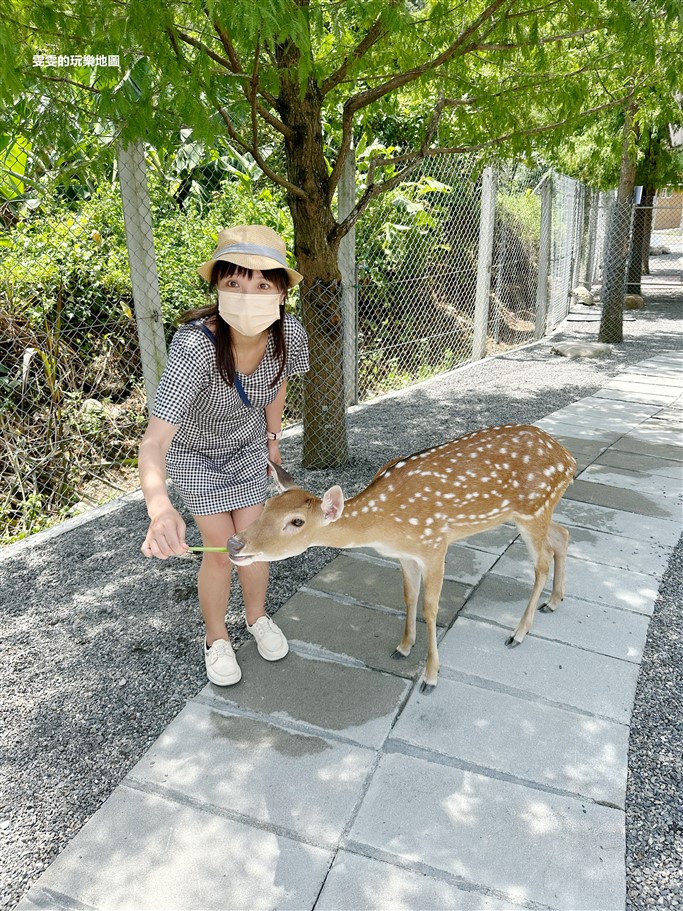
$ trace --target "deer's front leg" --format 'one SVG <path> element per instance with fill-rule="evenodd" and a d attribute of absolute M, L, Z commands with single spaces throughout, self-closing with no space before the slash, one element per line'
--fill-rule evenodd
<path fill-rule="evenodd" d="M 423 592 L 423 616 L 426 624 L 428 641 L 426 667 L 420 687 L 420 692 L 431 692 L 437 683 L 439 668 L 439 662 L 436 629 L 436 623 L 443 580 L 445 552 L 438 558 L 433 560 L 425 568 L 423 576 L 424 581 Z"/>
<path fill-rule="evenodd" d="M 403 638 L 391 656 L 395 658 L 408 657 L 416 639 L 416 611 L 422 573 L 420 563 L 416 560 L 407 558 L 400 560 L 403 578 L 403 588 L 406 613 L 404 633 Z"/>

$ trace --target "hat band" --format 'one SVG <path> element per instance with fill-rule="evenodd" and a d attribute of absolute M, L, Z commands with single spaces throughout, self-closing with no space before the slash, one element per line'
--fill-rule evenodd
<path fill-rule="evenodd" d="M 213 261 L 224 255 L 229 253 L 236 254 L 247 254 L 264 256 L 274 260 L 287 269 L 287 263 L 284 255 L 277 250 L 273 248 L 245 243 L 231 245 L 221 249 L 214 254 Z"/>

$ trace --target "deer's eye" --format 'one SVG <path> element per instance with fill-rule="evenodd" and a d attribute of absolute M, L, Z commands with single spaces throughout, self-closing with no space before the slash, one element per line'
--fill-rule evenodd
<path fill-rule="evenodd" d="M 296 527 L 299 528 L 303 526 L 305 524 L 304 519 L 300 518 L 296 518 L 292 520 L 291 524 Z"/>

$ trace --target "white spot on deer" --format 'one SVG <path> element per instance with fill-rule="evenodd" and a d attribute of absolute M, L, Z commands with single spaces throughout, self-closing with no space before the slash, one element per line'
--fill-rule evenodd
<path fill-rule="evenodd" d="M 528 454 L 527 454 L 523 456 L 523 461 L 526 465 L 527 464 L 531 461 L 531 456 Z"/>
<path fill-rule="evenodd" d="M 432 530 L 428 528 L 425 528 L 422 536 L 423 538 L 428 537 L 432 535 Z"/>
<path fill-rule="evenodd" d="M 382 492 L 379 496 L 379 500 L 382 502 L 386 502 L 387 496 L 383 493 Z"/>
<path fill-rule="evenodd" d="M 412 525 L 418 525 L 420 520 L 414 517 L 412 517 L 407 521 Z"/>
<path fill-rule="evenodd" d="M 433 518 L 431 517 L 427 517 L 425 520 L 425 524 L 427 525 L 431 525 L 433 522 Z"/>

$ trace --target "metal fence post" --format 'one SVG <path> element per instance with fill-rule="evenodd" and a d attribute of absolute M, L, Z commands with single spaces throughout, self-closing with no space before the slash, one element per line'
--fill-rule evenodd
<path fill-rule="evenodd" d="M 582 284 L 590 291 L 594 282 L 595 262 L 595 256 L 598 222 L 599 195 L 596 190 L 589 188 L 587 192 L 589 214 L 588 215 L 588 235 L 586 241 L 586 248 L 585 263 Z"/>
<path fill-rule="evenodd" d="M 477 276 L 473 333 L 472 360 L 484 358 L 486 353 L 487 332 L 490 300 L 491 274 L 495 221 L 496 197 L 496 171 L 491 167 L 487 167 L 482 174 L 482 190 L 480 212 Z"/>
<path fill-rule="evenodd" d="M 346 405 L 356 404 L 358 400 L 357 367 L 357 292 L 356 269 L 355 226 L 341 240 L 338 253 L 338 263 L 342 280 L 342 306 L 344 333 L 343 338 L 343 356 Z M 352 210 L 355 204 L 355 150 L 351 148 L 344 164 L 338 190 L 338 218 L 341 223 Z"/>
<path fill-rule="evenodd" d="M 537 341 L 545 335 L 547 317 L 549 290 L 548 284 L 551 250 L 552 206 L 552 174 L 548 174 L 541 187 L 541 214 L 540 235 L 538 259 L 538 272 L 536 294 L 535 317 L 535 331 L 534 336 Z"/>
<path fill-rule="evenodd" d="M 138 336 L 148 412 L 152 411 L 157 386 L 166 362 L 166 349 L 152 229 L 143 142 L 138 142 L 124 147 L 119 145 L 117 151 L 119 178 Z"/>

